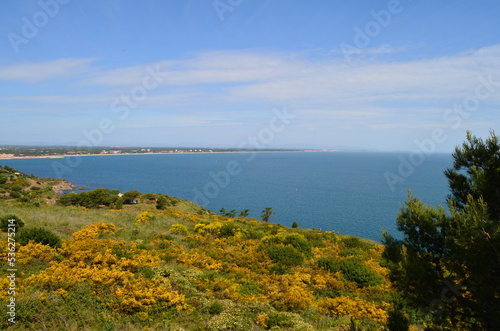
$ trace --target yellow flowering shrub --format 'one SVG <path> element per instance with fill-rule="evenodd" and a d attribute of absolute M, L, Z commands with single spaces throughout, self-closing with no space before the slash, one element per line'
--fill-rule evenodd
<path fill-rule="evenodd" d="M 167 210 L 162 212 L 162 214 L 172 216 L 176 218 L 180 218 L 184 216 L 186 214 L 180 211 L 175 209 L 169 209 Z"/>
<path fill-rule="evenodd" d="M 319 304 L 320 310 L 324 313 L 328 313 L 333 315 L 353 317 L 354 318 L 364 318 L 373 320 L 380 323 L 387 323 L 388 314 L 387 311 L 389 307 L 389 304 L 384 302 L 380 305 L 355 297 L 353 298 L 342 296 L 334 298 L 324 298 Z"/>
<path fill-rule="evenodd" d="M 222 269 L 222 263 L 216 260 L 202 252 L 193 249 L 190 253 L 181 253 L 177 258 L 177 262 L 200 269 L 219 271 Z"/>
<path fill-rule="evenodd" d="M 116 227 L 112 224 L 96 223 L 74 233 L 72 239 L 64 242 L 60 252 L 63 259 L 51 260 L 47 268 L 26 278 L 26 285 L 64 296 L 80 283 L 85 283 L 90 285 L 97 295 L 107 298 L 110 293 L 113 301 L 109 303 L 117 311 L 121 313 L 128 313 L 156 307 L 174 307 L 178 310 L 187 309 L 186 297 L 171 289 L 170 283 L 162 278 L 145 279 L 135 274 L 140 267 L 157 267 L 161 260 L 155 252 L 139 248 L 137 243 L 128 244 L 108 238 L 97 239 L 105 234 L 113 235 Z M 30 244 L 21 248 L 25 250 L 32 249 L 31 254 L 26 254 L 24 259 L 41 258 L 49 259 L 54 256 L 56 250 L 50 250 L 38 244 Z"/>
<path fill-rule="evenodd" d="M 268 316 L 264 314 L 261 314 L 256 317 L 255 322 L 257 325 L 262 327 L 267 328 L 268 326 L 269 317 Z"/>
<path fill-rule="evenodd" d="M 216 221 L 205 226 L 204 231 L 205 229 L 205 232 L 209 233 L 215 236 L 218 236 L 220 233 L 220 229 L 222 228 L 223 224 L 222 222 Z"/>
<path fill-rule="evenodd" d="M 147 223 L 154 219 L 154 215 L 148 212 L 141 212 L 135 219 L 136 224 Z"/>
<path fill-rule="evenodd" d="M 186 226 L 182 224 L 173 224 L 170 229 L 169 232 L 173 234 L 186 235 L 188 234 L 188 230 Z"/>
<path fill-rule="evenodd" d="M 313 305 L 314 299 L 313 293 L 309 290 L 307 285 L 310 280 L 310 276 L 306 274 L 294 273 L 296 274 L 289 274 L 271 277 L 272 281 L 267 283 L 261 283 L 267 288 L 267 292 L 270 302 L 276 309 L 301 313 L 303 312 Z"/>
<path fill-rule="evenodd" d="M 176 291 L 172 291 L 169 282 L 162 278 L 150 280 L 146 280 L 141 277 L 131 281 L 127 281 L 121 286 L 114 289 L 112 294 L 115 299 L 114 309 L 122 313 L 130 313 L 138 310 L 149 309 L 156 305 L 163 307 L 174 307 L 179 311 L 188 308 L 185 296 Z"/>
<path fill-rule="evenodd" d="M 199 223 L 194 226 L 194 232 L 200 234 L 205 234 L 206 232 L 206 228 L 207 224 Z"/>
<path fill-rule="evenodd" d="M 116 229 L 115 225 L 101 222 L 99 223 L 95 223 L 84 228 L 72 234 L 74 240 L 97 239 L 100 235 L 105 233 L 113 235 L 115 233 Z"/>
<path fill-rule="evenodd" d="M 30 263 L 35 260 L 39 260 L 44 262 L 48 262 L 53 259 L 56 254 L 56 249 L 50 246 L 38 243 L 31 242 L 26 245 L 19 247 L 17 257 L 17 262 L 24 264 Z"/>
<path fill-rule="evenodd" d="M 378 262 L 372 258 L 370 258 L 368 259 L 363 261 L 363 264 L 370 268 L 372 270 L 379 275 L 383 276 L 384 277 L 388 276 L 389 271 L 388 269 L 381 266 L 379 262 Z"/>

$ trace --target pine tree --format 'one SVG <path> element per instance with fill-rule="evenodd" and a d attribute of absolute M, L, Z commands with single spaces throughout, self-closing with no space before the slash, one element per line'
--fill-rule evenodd
<path fill-rule="evenodd" d="M 453 153 L 454 168 L 445 170 L 445 174 L 448 179 L 451 192 L 449 197 L 448 212 L 442 207 L 436 208 L 426 205 L 409 193 L 408 199 L 398 215 L 397 220 L 397 229 L 403 232 L 403 240 L 397 240 L 385 231 L 383 240 L 385 247 L 384 256 L 388 262 L 391 277 L 396 287 L 411 304 L 415 308 L 432 320 L 434 327 L 461 329 L 493 330 L 500 325 L 500 245 L 500 232 L 498 208 L 500 204 L 500 147 L 498 139 L 492 131 L 491 136 L 484 142 L 467 132 L 467 141 Z"/>

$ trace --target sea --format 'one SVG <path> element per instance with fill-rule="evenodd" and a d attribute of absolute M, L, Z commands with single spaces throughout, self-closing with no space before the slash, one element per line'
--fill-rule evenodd
<path fill-rule="evenodd" d="M 137 190 L 143 193 L 160 193 L 192 201 L 216 213 L 221 209 L 241 211 L 249 208 L 250 217 L 260 218 L 263 209 L 270 207 L 275 214 L 271 216 L 270 222 L 290 226 L 296 221 L 300 228 L 312 228 L 367 238 L 379 242 L 383 231 L 387 229 L 395 238 L 403 238 L 396 226 L 397 215 L 408 196 L 408 191 L 426 203 L 434 206 L 445 205 L 449 190 L 443 171 L 454 164 L 450 154 L 363 152 L 243 152 L 234 153 L 155 154 L 135 155 L 75 156 L 58 159 L 22 159 L 0 160 L 0 164 L 10 166 L 22 172 L 42 177 L 63 178 L 75 184 L 87 186 L 91 189 L 100 188 L 118 189 L 122 192 Z"/>

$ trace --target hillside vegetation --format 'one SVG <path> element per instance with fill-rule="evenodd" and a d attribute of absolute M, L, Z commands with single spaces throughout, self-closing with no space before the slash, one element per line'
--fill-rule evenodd
<path fill-rule="evenodd" d="M 393 292 L 387 279 L 389 271 L 381 265 L 383 246 L 357 238 L 318 230 L 291 228 L 251 218 L 217 215 L 190 202 L 158 194 L 142 194 L 133 190 L 120 197 L 117 191 L 101 189 L 90 192 L 66 195 L 56 203 L 57 180 L 43 179 L 19 173 L 10 167 L 0 168 L 0 178 L 7 178 L 0 185 L 0 215 L 3 225 L 14 224 L 16 243 L 15 265 L 17 272 L 15 291 L 16 315 L 14 324 L 5 317 L 0 320 L 0 327 L 15 330 L 314 330 L 384 330 L 387 322 Z M 5 290 L 9 288 L 8 267 L 8 235 L 4 232 L 0 249 L 3 275 L 0 279 L 2 307 L 6 307 L 11 297 Z"/>

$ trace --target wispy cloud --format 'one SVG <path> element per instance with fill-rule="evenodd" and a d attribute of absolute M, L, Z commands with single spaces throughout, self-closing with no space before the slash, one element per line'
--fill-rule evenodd
<path fill-rule="evenodd" d="M 390 45 L 385 44 L 378 47 L 374 47 L 372 48 L 368 47 L 364 48 L 354 48 L 347 50 L 342 50 L 339 48 L 334 48 L 332 51 L 333 54 L 341 55 L 345 55 L 344 52 L 348 52 L 350 56 L 355 55 L 374 55 L 389 54 L 402 52 L 408 49 L 407 47 L 394 47 Z"/>
<path fill-rule="evenodd" d="M 74 77 L 79 74 L 86 73 L 90 70 L 90 65 L 95 59 L 59 59 L 45 62 L 29 62 L 19 63 L 7 66 L 0 66 L 0 82 L 5 81 L 31 83 L 36 83 L 56 78 L 69 77 Z"/>
<path fill-rule="evenodd" d="M 442 125 L 441 112 L 474 93 L 479 77 L 491 77 L 498 86 L 500 79 L 500 44 L 444 57 L 390 62 L 380 59 L 353 61 L 348 65 L 341 56 L 317 59 L 301 54 L 286 54 L 252 50 L 204 52 L 188 58 L 176 59 L 118 68 L 106 68 L 93 59 L 65 59 L 36 63 L 22 63 L 0 67 L 0 81 L 14 81 L 32 84 L 58 78 L 72 83 L 65 94 L 45 93 L 43 87 L 34 94 L 0 97 L 0 111 L 27 111 L 31 108 L 70 111 L 74 109 L 109 111 L 111 103 L 118 97 L 128 94 L 142 82 L 152 67 L 162 82 L 142 100 L 134 113 L 149 112 L 159 115 L 150 125 L 161 123 L 167 126 L 195 126 L 216 123 L 236 124 L 246 122 L 256 113 L 263 111 L 261 104 L 276 105 L 292 104 L 304 123 L 349 123 L 377 130 L 403 129 L 407 127 L 425 128 Z M 384 46 L 369 51 L 373 54 L 396 52 L 398 48 Z M 495 93 L 485 101 L 490 106 L 500 106 L 500 93 Z M 207 113 L 224 114 L 206 116 Z"/>

